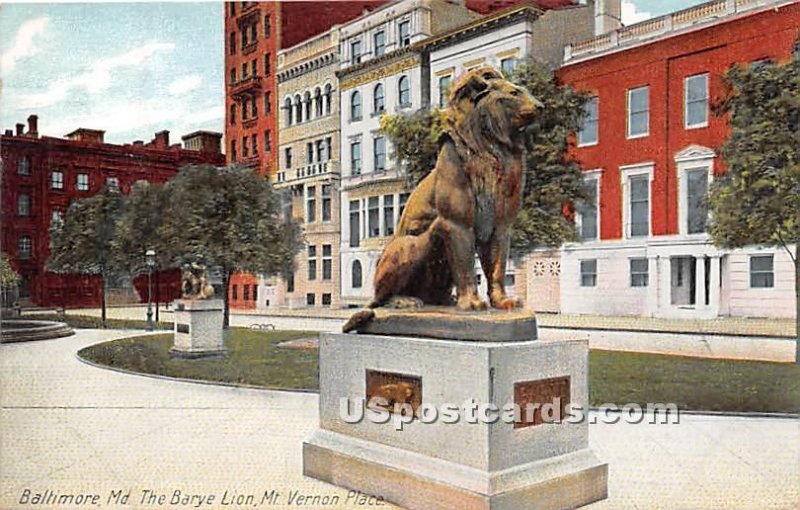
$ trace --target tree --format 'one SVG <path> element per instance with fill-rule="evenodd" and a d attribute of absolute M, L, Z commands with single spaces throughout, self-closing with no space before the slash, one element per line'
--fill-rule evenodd
<path fill-rule="evenodd" d="M 12 306 L 16 300 L 17 286 L 20 278 L 17 272 L 14 270 L 6 253 L 2 252 L 0 255 L 0 291 L 2 294 L 2 304 L 3 308 Z"/>
<path fill-rule="evenodd" d="M 163 226 L 165 205 L 168 199 L 163 185 L 140 180 L 132 187 L 131 192 L 126 198 L 125 208 L 118 220 L 116 235 L 112 243 L 114 250 L 114 259 L 117 266 L 132 275 L 136 275 L 148 271 L 145 261 L 145 252 L 149 249 L 156 249 L 156 267 L 170 267 L 169 254 L 159 249 L 163 243 L 159 232 Z"/>
<path fill-rule="evenodd" d="M 115 263 L 115 256 L 112 242 L 116 234 L 116 224 L 123 210 L 124 200 L 117 187 L 106 187 L 97 195 L 72 202 L 63 221 L 53 222 L 50 231 L 50 255 L 46 262 L 46 270 L 58 273 L 75 273 L 99 276 L 102 280 L 101 318 L 105 328 L 107 312 L 106 287 L 109 278 L 119 273 L 119 268 Z"/>
<path fill-rule="evenodd" d="M 709 231 L 716 245 L 726 248 L 738 248 L 750 245 L 777 245 L 785 249 L 794 263 L 797 331 L 796 362 L 800 362 L 800 61 L 796 59 L 784 65 L 767 64 L 750 68 L 735 66 L 726 74 L 731 91 L 716 109 L 716 115 L 730 115 L 731 134 L 721 150 L 728 171 L 711 184 L 708 196 L 711 214 Z"/>
<path fill-rule="evenodd" d="M 552 72 L 543 64 L 530 60 L 519 64 L 510 77 L 511 81 L 526 88 L 544 104 L 538 115 L 535 129 L 528 130 L 526 177 L 522 208 L 512 231 L 511 248 L 518 253 L 528 252 L 539 246 L 558 246 L 567 241 L 578 240 L 574 224 L 565 212 L 565 205 L 583 200 L 585 195 L 581 170 L 578 164 L 570 158 L 567 151 L 571 137 L 580 127 L 584 114 L 583 108 L 588 96 L 558 83 Z M 416 185 L 434 166 L 439 148 L 438 141 L 443 129 L 442 112 L 436 109 L 419 111 L 407 116 L 400 114 L 382 117 L 381 128 L 394 146 L 394 156 L 404 165 L 410 186 Z"/>
<path fill-rule="evenodd" d="M 158 237 L 161 241 L 155 250 L 163 251 L 165 259 L 175 266 L 199 261 L 209 267 L 217 267 L 221 271 L 224 305 L 224 327 L 229 326 L 229 288 L 231 274 L 242 271 L 270 275 L 292 270 L 294 257 L 302 245 L 297 224 L 283 222 L 279 194 L 274 191 L 267 178 L 247 168 L 238 167 L 188 166 L 167 183 L 164 189 L 166 200 Z"/>

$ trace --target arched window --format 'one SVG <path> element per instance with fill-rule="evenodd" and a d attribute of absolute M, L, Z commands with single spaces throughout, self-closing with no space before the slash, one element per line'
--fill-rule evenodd
<path fill-rule="evenodd" d="M 321 117 L 323 114 L 323 106 L 321 90 L 319 87 L 317 87 L 314 94 L 315 114 L 316 117 Z"/>
<path fill-rule="evenodd" d="M 312 116 L 312 102 L 311 93 L 308 91 L 306 91 L 304 96 L 305 112 L 305 119 L 310 120 Z"/>
<path fill-rule="evenodd" d="M 374 90 L 373 101 L 373 113 L 378 114 L 385 110 L 385 101 L 384 90 L 383 85 L 379 83 L 375 86 Z"/>
<path fill-rule="evenodd" d="M 288 126 L 292 125 L 292 104 L 290 98 L 287 97 L 284 102 L 285 118 L 285 124 Z"/>
<path fill-rule="evenodd" d="M 350 121 L 356 121 L 361 120 L 361 100 L 359 91 L 354 91 L 351 96 L 350 113 Z"/>
<path fill-rule="evenodd" d="M 324 98 L 325 96 L 325 115 L 330 115 L 332 106 L 332 87 L 330 84 L 326 84 L 325 87 Z"/>
<path fill-rule="evenodd" d="M 410 87 L 409 80 L 407 76 L 402 76 L 399 80 L 398 85 L 398 89 L 399 103 L 401 107 L 407 107 L 411 105 L 411 100 Z"/>
<path fill-rule="evenodd" d="M 295 123 L 299 123 L 303 122 L 303 112 L 301 96 L 298 94 L 294 96 L 295 119 Z"/>
<path fill-rule="evenodd" d="M 353 289 L 362 287 L 362 266 L 359 260 L 353 261 L 351 275 L 352 285 Z"/>
<path fill-rule="evenodd" d="M 30 167 L 30 161 L 29 157 L 25 156 L 19 160 L 18 167 L 18 175 L 30 175 L 31 172 Z"/>

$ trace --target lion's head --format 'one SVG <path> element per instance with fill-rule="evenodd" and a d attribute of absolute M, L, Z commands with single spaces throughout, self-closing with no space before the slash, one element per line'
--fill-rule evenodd
<path fill-rule="evenodd" d="M 474 152 L 495 151 L 499 150 L 515 152 L 522 149 L 524 138 L 524 128 L 534 120 L 537 109 L 543 105 L 525 89 L 510 82 L 492 67 L 485 66 L 467 72 L 457 80 L 451 92 L 447 120 L 447 130 L 452 137 L 459 140 Z"/>

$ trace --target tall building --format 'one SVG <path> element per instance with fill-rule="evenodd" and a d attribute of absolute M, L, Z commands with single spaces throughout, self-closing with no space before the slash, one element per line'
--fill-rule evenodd
<path fill-rule="evenodd" d="M 574 156 L 581 162 L 592 203 L 579 212 L 577 219 L 583 242 L 564 246 L 560 284 L 562 313 L 633 315 L 685 318 L 709 318 L 719 316 L 793 317 L 795 309 L 793 263 L 782 248 L 754 246 L 740 251 L 715 248 L 706 230 L 708 211 L 704 198 L 710 183 L 726 171 L 718 151 L 729 135 L 728 117 L 714 115 L 711 107 L 728 93 L 724 75 L 733 64 L 761 66 L 800 57 L 797 42 L 800 24 L 800 2 L 776 0 L 718 0 L 632 25 L 567 47 L 559 78 L 576 88 L 591 93 L 586 121 L 577 138 Z"/>
<path fill-rule="evenodd" d="M 339 31 L 335 25 L 331 30 L 279 52 L 278 89 L 282 107 L 279 122 L 279 145 L 278 164 L 275 186 L 281 190 L 291 209 L 291 216 L 304 227 L 305 245 L 296 258 L 294 273 L 265 287 L 265 295 L 278 297 L 270 300 L 270 306 L 303 307 L 338 307 L 340 299 L 339 243 L 339 196 L 340 174 L 339 149 L 339 104 L 338 83 L 335 73 L 338 67 Z"/>
<path fill-rule="evenodd" d="M 125 194 L 135 182 L 142 180 L 163 183 L 175 175 L 182 166 L 189 164 L 224 164 L 224 157 L 220 150 L 221 133 L 199 131 L 183 137 L 184 146 L 170 143 L 169 131 L 158 132 L 150 143 L 139 141 L 124 145 L 105 143 L 103 130 L 79 128 L 62 138 L 39 136 L 37 115 L 30 115 L 26 132 L 24 124 L 16 124 L 16 131 L 6 130 L 0 138 L 0 154 L 2 162 L 2 247 L 20 277 L 19 292 L 21 303 L 42 306 L 90 306 L 100 304 L 101 284 L 100 278 L 72 275 L 61 276 L 45 271 L 44 264 L 49 254 L 49 228 L 53 219 L 62 218 L 71 201 L 94 195 L 107 185 L 117 186 Z M 163 284 L 167 288 L 171 281 L 164 279 Z"/>
<path fill-rule="evenodd" d="M 451 86 L 460 75 L 474 67 L 489 65 L 509 75 L 520 61 L 531 58 L 547 64 L 552 68 L 558 68 L 563 60 L 565 45 L 574 40 L 584 40 L 594 35 L 596 11 L 609 4 L 571 5 L 546 11 L 525 3 L 486 16 L 429 39 L 422 43 L 430 55 L 430 87 L 433 106 L 446 108 Z M 560 255 L 557 250 L 542 249 L 524 257 L 510 257 L 505 278 L 508 295 L 522 299 L 529 308 L 539 311 L 557 311 L 559 307 L 559 283 Z M 486 296 L 487 282 L 476 259 L 476 277 L 481 295 Z"/>
<path fill-rule="evenodd" d="M 478 15 L 461 5 L 440 0 L 402 0 L 379 8 L 340 27 L 340 69 L 338 73 L 342 112 L 340 117 L 342 174 L 341 179 L 341 297 L 343 305 L 354 306 L 365 304 L 372 294 L 372 278 L 381 252 L 394 230 L 410 192 L 403 170 L 392 156 L 392 150 L 386 138 L 378 131 L 382 114 L 409 113 L 430 106 L 430 66 L 428 54 L 421 43 L 429 37 L 438 35 L 476 19 Z"/>
<path fill-rule="evenodd" d="M 280 111 L 277 95 L 277 55 L 279 50 L 288 48 L 325 31 L 335 24 L 349 20 L 361 15 L 367 10 L 382 4 L 384 0 L 338 2 L 304 1 L 225 2 L 224 7 L 225 41 L 225 93 L 226 99 L 225 142 L 227 146 L 227 162 L 248 165 L 274 177 L 277 167 L 277 121 Z M 255 275 L 237 274 L 232 277 L 230 299 L 233 306 L 239 308 L 256 308 L 259 279 Z M 243 299 L 246 288 L 248 299 Z"/>

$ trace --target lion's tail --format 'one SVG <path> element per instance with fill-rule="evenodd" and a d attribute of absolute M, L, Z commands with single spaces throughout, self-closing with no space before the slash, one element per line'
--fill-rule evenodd
<path fill-rule="evenodd" d="M 347 333 L 359 329 L 375 318 L 375 311 L 371 309 L 364 309 L 356 312 L 347 322 L 342 329 L 343 333 Z"/>

